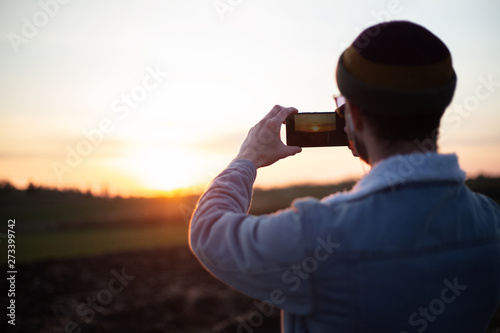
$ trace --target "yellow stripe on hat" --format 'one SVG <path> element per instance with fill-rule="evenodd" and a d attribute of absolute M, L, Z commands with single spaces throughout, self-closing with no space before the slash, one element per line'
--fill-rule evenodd
<path fill-rule="evenodd" d="M 437 63 L 425 65 L 416 65 L 408 66 L 381 64 L 368 60 L 359 54 L 351 44 L 345 51 L 343 57 L 343 62 L 345 67 L 352 75 L 365 82 L 377 86 L 404 89 L 417 89 L 438 87 L 446 85 L 453 79 L 454 73 L 451 56 Z"/>

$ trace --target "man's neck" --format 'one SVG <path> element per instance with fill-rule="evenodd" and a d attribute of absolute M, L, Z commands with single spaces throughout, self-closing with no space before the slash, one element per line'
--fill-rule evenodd
<path fill-rule="evenodd" d="M 419 141 L 418 140 L 412 141 L 403 141 L 387 143 L 388 142 L 381 142 L 378 140 L 371 140 L 367 142 L 367 146 L 369 159 L 369 164 L 373 166 L 380 161 L 394 155 L 403 154 L 409 154 L 431 152 L 437 152 L 437 145 L 433 140 L 427 139 L 429 140 Z"/>

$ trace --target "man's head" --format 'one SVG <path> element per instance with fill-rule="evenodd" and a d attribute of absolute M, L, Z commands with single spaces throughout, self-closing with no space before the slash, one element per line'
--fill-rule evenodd
<path fill-rule="evenodd" d="M 440 119 L 453 96 L 457 80 L 452 65 L 450 52 L 442 41 L 425 28 L 407 21 L 393 21 L 379 24 L 364 30 L 342 54 L 338 63 L 336 75 L 339 90 L 347 99 L 347 113 L 352 118 L 351 135 L 356 144 L 359 156 L 368 162 L 373 162 L 367 140 L 373 137 L 382 148 L 397 153 L 399 146 L 406 146 L 417 141 L 431 140 L 436 143 Z M 359 135 L 359 131 L 368 131 L 370 135 Z"/>

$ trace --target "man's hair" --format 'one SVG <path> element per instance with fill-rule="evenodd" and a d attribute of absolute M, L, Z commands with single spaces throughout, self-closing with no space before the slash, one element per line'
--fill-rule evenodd
<path fill-rule="evenodd" d="M 443 112 L 437 113 L 424 114 L 417 116 L 400 115 L 396 116 L 389 116 L 370 113 L 367 109 L 361 109 L 360 111 L 362 117 L 369 125 L 378 139 L 385 142 L 389 145 L 402 141 L 424 141 L 429 139 L 436 142 L 439 131 L 440 121 Z"/>

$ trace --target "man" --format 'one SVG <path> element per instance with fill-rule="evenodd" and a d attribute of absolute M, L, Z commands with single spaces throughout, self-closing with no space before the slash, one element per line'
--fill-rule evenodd
<path fill-rule="evenodd" d="M 405 21 L 381 23 L 365 30 L 339 58 L 336 75 L 338 87 L 347 100 L 345 114 L 352 151 L 372 166 L 371 171 L 358 182 L 351 191 L 332 195 L 322 200 L 306 199 L 294 202 L 291 208 L 270 215 L 252 216 L 247 214 L 257 169 L 300 152 L 300 148 L 285 146 L 279 138 L 281 123 L 297 109 L 276 106 L 250 131 L 237 156 L 221 174 L 217 176 L 200 200 L 191 220 L 190 243 L 192 250 L 207 269 L 220 279 L 269 306 L 283 309 L 282 324 L 285 332 L 484 332 L 500 302 L 500 207 L 487 197 L 473 193 L 464 185 L 465 174 L 459 167 L 456 155 L 438 155 L 436 143 L 440 118 L 451 101 L 456 85 L 456 77 L 448 49 L 437 37 L 421 26 Z M 258 330 L 254 322 L 239 331 Z"/>

